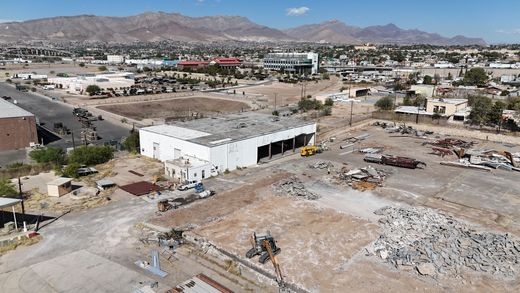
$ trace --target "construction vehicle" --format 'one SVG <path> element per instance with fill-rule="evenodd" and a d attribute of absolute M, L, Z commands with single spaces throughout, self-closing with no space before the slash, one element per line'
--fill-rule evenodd
<path fill-rule="evenodd" d="M 257 255 L 260 255 L 259 262 L 263 264 L 268 260 L 271 260 L 275 270 L 276 274 L 276 280 L 279 286 L 279 292 L 284 292 L 286 286 L 281 270 L 280 266 L 276 257 L 281 251 L 280 247 L 277 247 L 276 242 L 268 230 L 267 235 L 257 236 L 254 231 L 250 239 L 253 247 L 246 253 L 246 257 L 251 258 Z"/>
<path fill-rule="evenodd" d="M 318 153 L 322 153 L 323 149 L 314 145 L 310 146 L 305 146 L 301 148 L 300 153 L 302 157 L 305 157 L 317 154 Z"/>
<path fill-rule="evenodd" d="M 275 240 L 271 235 L 269 230 L 266 235 L 257 236 L 255 232 L 252 235 L 250 239 L 252 247 L 246 254 L 246 258 L 252 258 L 257 255 L 260 255 L 259 262 L 263 264 L 268 260 L 269 260 L 271 256 L 268 251 L 267 246 L 271 251 L 273 255 L 280 254 L 281 250 L 276 244 Z"/>

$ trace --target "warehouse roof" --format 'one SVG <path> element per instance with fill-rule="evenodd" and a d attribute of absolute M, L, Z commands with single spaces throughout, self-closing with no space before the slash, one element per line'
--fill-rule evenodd
<path fill-rule="evenodd" d="M 33 116 L 35 115 L 19 107 L 12 103 L 0 98 L 0 118 L 9 118 L 24 117 Z"/>
<path fill-rule="evenodd" d="M 141 130 L 150 132 L 163 134 L 172 137 L 185 140 L 210 147 L 226 144 L 233 141 L 238 141 L 254 137 L 275 133 L 286 130 L 316 124 L 312 121 L 306 121 L 291 117 L 277 117 L 267 114 L 263 114 L 255 112 L 243 112 L 245 113 L 232 114 L 183 122 L 176 122 L 170 125 L 160 125 L 142 128 Z"/>

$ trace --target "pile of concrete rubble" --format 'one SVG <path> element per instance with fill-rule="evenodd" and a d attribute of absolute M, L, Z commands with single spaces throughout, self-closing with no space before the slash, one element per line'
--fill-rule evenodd
<path fill-rule="evenodd" d="M 333 168 L 334 166 L 331 162 L 325 161 L 319 161 L 317 162 L 309 165 L 309 168 L 314 169 L 329 169 L 329 170 Z"/>
<path fill-rule="evenodd" d="M 378 186 L 381 186 L 383 182 L 389 174 L 389 172 L 384 170 L 376 169 L 370 166 L 349 170 L 346 168 L 344 168 L 338 173 L 337 178 L 340 182 L 343 182 L 355 189 L 361 190 L 361 191 L 374 189 Z"/>
<path fill-rule="evenodd" d="M 312 192 L 307 190 L 302 181 L 295 176 L 292 176 L 288 178 L 281 180 L 273 185 L 273 188 L 276 193 L 280 195 L 287 195 L 296 197 L 303 198 L 310 200 L 317 200 L 320 196 Z"/>
<path fill-rule="evenodd" d="M 400 208 L 386 207 L 374 212 L 383 217 L 378 221 L 382 227 L 383 233 L 370 248 L 370 252 L 380 257 L 397 268 L 403 270 L 416 270 L 419 274 L 433 276 L 441 274 L 460 277 L 463 270 L 467 270 L 491 274 L 507 278 L 514 278 L 519 267 L 520 259 L 520 242 L 514 239 L 509 234 L 498 234 L 487 232 L 478 232 L 451 217 L 426 208 Z"/>

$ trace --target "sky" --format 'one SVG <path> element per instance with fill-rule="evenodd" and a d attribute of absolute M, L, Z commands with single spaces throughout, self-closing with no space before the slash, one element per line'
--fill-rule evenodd
<path fill-rule="evenodd" d="M 435 32 L 448 37 L 459 35 L 470 37 L 481 37 L 489 43 L 520 43 L 520 0 L 437 0 L 433 1 L 413 0 L 307 0 L 300 1 L 294 0 L 30 0 L 18 1 L 0 0 L 0 22 L 11 21 L 20 21 L 46 17 L 88 14 L 111 16 L 124 16 L 137 14 L 147 11 L 177 12 L 189 16 L 228 15 L 237 15 L 244 16 L 259 24 L 281 29 L 306 24 L 317 23 L 334 19 L 356 26 L 382 25 L 392 23 L 404 29 L 418 29 L 429 32 Z"/>

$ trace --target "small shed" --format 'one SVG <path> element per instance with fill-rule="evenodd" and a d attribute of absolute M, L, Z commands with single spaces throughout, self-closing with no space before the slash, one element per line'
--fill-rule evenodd
<path fill-rule="evenodd" d="M 59 197 L 71 192 L 72 190 L 72 179 L 70 178 L 61 177 L 47 183 L 48 196 Z"/>

